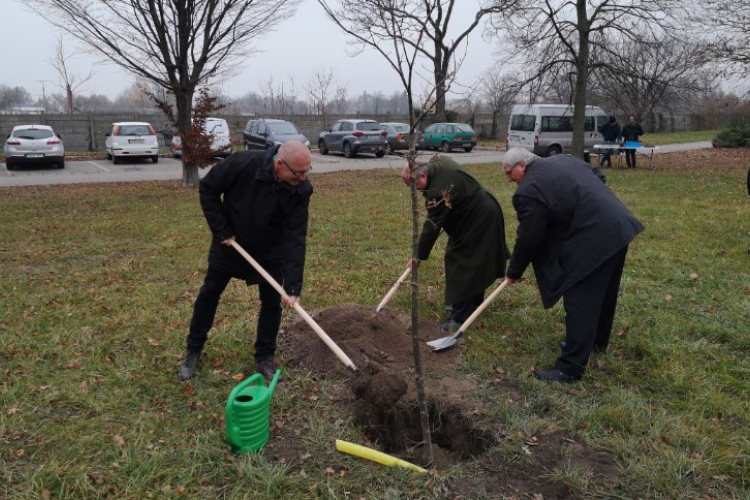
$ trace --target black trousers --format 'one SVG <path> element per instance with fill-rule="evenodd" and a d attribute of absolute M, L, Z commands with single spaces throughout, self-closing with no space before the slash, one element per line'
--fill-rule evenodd
<path fill-rule="evenodd" d="M 566 328 L 566 341 L 565 346 L 555 364 L 555 368 L 571 376 L 578 377 L 583 375 L 592 350 L 605 351 L 609 343 L 627 250 L 627 246 L 603 263 L 586 278 L 572 287 L 563 294 Z"/>
<path fill-rule="evenodd" d="M 625 149 L 626 164 L 630 169 L 630 167 L 635 168 L 636 166 L 636 151 L 633 149 Z"/>
<path fill-rule="evenodd" d="M 460 324 L 466 321 L 477 308 L 481 305 L 484 300 L 484 292 L 470 300 L 462 303 L 452 304 L 450 318 Z"/>
<path fill-rule="evenodd" d="M 217 308 L 222 294 L 232 277 L 232 276 L 209 266 L 207 273 L 194 305 L 193 315 L 187 340 L 187 350 L 197 352 L 202 350 L 207 340 L 209 331 L 213 325 Z M 258 285 L 261 305 L 257 326 L 257 334 L 254 346 L 256 359 L 262 359 L 274 356 L 278 332 L 281 322 L 282 312 L 280 295 L 270 284 L 263 282 Z"/>

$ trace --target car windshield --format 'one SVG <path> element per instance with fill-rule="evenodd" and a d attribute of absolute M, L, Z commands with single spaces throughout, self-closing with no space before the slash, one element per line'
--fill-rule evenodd
<path fill-rule="evenodd" d="M 277 122 L 273 123 L 268 123 L 267 125 L 270 130 L 273 134 L 285 135 L 294 134 L 299 134 L 296 128 L 291 122 Z"/>
<path fill-rule="evenodd" d="M 377 122 L 361 122 L 356 124 L 356 129 L 362 131 L 378 131 L 382 130 L 380 124 Z"/>
<path fill-rule="evenodd" d="M 402 124 L 398 125 L 394 125 L 394 129 L 395 128 L 397 132 L 409 132 L 409 126 L 405 124 Z"/>
<path fill-rule="evenodd" d="M 119 129 L 119 135 L 122 136 L 152 135 L 150 127 L 147 125 L 122 125 Z"/>
<path fill-rule="evenodd" d="M 45 129 L 21 129 L 13 132 L 12 136 L 16 138 L 26 139 L 30 140 L 43 139 L 54 137 L 52 131 Z"/>
<path fill-rule="evenodd" d="M 474 133 L 474 131 L 472 127 L 466 124 L 461 124 L 463 125 L 457 125 L 455 129 L 459 132 L 470 133 Z"/>

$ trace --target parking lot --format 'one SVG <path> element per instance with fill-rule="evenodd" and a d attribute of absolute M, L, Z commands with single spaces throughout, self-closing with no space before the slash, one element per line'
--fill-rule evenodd
<path fill-rule="evenodd" d="M 109 160 L 66 161 L 65 169 L 58 169 L 53 165 L 26 166 L 9 172 L 4 163 L 0 165 L 0 187 L 108 182 L 124 182 L 158 180 L 182 180 L 182 160 L 162 156 L 156 164 L 148 160 L 114 164 Z M 378 168 L 392 168 L 400 172 L 406 160 L 399 156 L 387 156 L 378 159 L 371 155 L 363 155 L 349 160 L 341 155 L 325 155 L 313 154 L 313 174 L 347 170 L 366 170 Z M 449 155 L 459 163 L 470 164 L 498 162 L 502 160 L 503 151 L 474 149 L 471 153 L 460 152 L 444 153 Z M 420 151 L 421 155 L 428 156 L 436 153 Z M 201 169 L 200 174 L 204 176 L 208 169 Z"/>

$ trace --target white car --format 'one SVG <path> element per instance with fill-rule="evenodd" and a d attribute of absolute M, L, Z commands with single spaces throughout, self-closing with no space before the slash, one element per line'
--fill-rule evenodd
<path fill-rule="evenodd" d="M 106 135 L 105 145 L 107 156 L 115 165 L 125 158 L 151 159 L 153 163 L 157 163 L 159 159 L 159 148 L 157 136 L 155 131 L 151 124 L 144 122 L 119 122 L 112 124 L 109 131 Z"/>
<path fill-rule="evenodd" d="M 5 162 L 7 170 L 12 170 L 21 165 L 36 164 L 53 164 L 61 169 L 65 167 L 64 146 L 60 136 L 56 134 L 50 126 L 42 125 L 20 125 L 13 128 L 6 141 L 4 150 L 5 156 Z"/>

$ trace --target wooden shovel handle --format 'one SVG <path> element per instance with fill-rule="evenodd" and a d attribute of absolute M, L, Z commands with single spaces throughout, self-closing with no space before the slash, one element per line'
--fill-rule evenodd
<path fill-rule="evenodd" d="M 296 302 L 293 307 L 323 341 L 334 353 L 352 372 L 356 372 L 357 368 L 351 360 L 324 331 L 304 309 Z M 273 286 L 283 299 L 288 300 L 289 297 L 284 290 L 274 278 L 264 270 L 262 266 L 245 251 L 235 240 L 230 243 L 256 270 L 267 282 Z"/>
<path fill-rule="evenodd" d="M 509 283 L 506 278 L 483 302 L 471 315 L 460 327 L 457 332 L 465 333 L 466 331 L 477 317 L 481 314 L 494 299 Z"/>
<path fill-rule="evenodd" d="M 379 312 L 385 306 L 407 278 L 411 271 L 411 267 L 408 267 L 401 276 L 385 296 L 377 307 L 375 312 Z"/>

